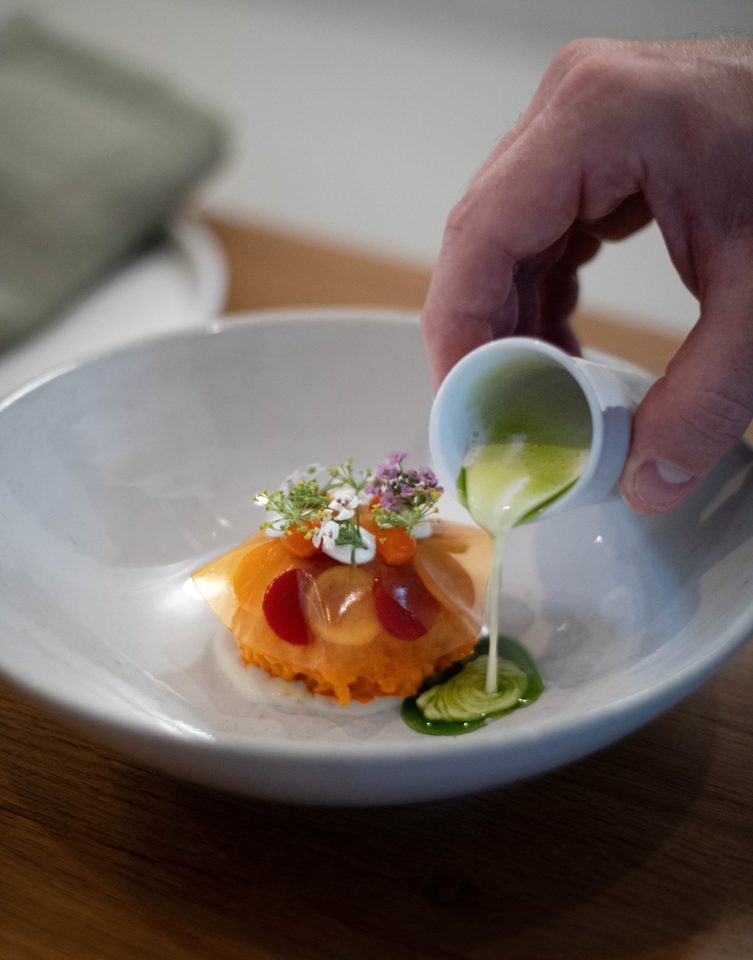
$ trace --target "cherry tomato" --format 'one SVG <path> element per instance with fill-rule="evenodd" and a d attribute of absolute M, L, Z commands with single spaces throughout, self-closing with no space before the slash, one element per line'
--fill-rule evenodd
<path fill-rule="evenodd" d="M 382 566 L 374 583 L 374 604 L 377 617 L 386 631 L 397 638 L 407 640 L 415 640 L 427 633 L 434 623 L 440 611 L 440 604 L 425 587 L 413 569 L 406 565 L 399 567 Z"/>
<path fill-rule="evenodd" d="M 304 597 L 314 578 L 306 570 L 290 569 L 275 578 L 266 589 L 262 603 L 262 608 L 267 622 L 272 630 L 284 641 L 294 645 L 306 645 L 312 640 L 303 611 Z"/>
<path fill-rule="evenodd" d="M 376 543 L 377 551 L 383 560 L 390 565 L 402 565 L 411 561 L 416 553 L 416 542 L 403 527 L 389 527 L 378 530 L 376 534 Z"/>
<path fill-rule="evenodd" d="M 318 549 L 313 543 L 312 539 L 305 534 L 298 526 L 294 524 L 287 529 L 281 540 L 286 549 L 294 555 L 300 558 L 305 558 L 310 557 L 317 553 Z M 312 531 L 317 525 L 311 521 L 304 521 L 304 526 Z"/>
<path fill-rule="evenodd" d="M 315 584 L 306 594 L 305 613 L 311 630 L 316 636 L 335 644 L 354 646 L 365 644 L 375 638 L 382 628 L 375 614 L 373 596 L 373 575 L 360 567 L 337 563 L 316 577 Z"/>

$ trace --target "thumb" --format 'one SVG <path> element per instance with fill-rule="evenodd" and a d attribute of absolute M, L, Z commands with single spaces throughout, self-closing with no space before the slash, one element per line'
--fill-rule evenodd
<path fill-rule="evenodd" d="M 680 503 L 690 494 L 726 451 L 741 439 L 753 416 L 753 289 L 740 289 L 741 270 L 735 282 L 721 283 L 710 289 L 704 300 L 701 318 L 668 366 L 665 376 L 654 385 L 636 411 L 629 454 L 620 482 L 620 489 L 627 503 L 638 512 L 650 514 L 665 513 Z"/>

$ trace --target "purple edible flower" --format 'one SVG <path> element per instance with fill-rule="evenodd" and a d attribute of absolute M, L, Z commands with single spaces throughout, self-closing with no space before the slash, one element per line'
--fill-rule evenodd
<path fill-rule="evenodd" d="M 381 492 L 380 499 L 380 505 L 385 509 L 394 511 L 396 507 L 396 498 L 394 492 L 388 487 Z"/>
<path fill-rule="evenodd" d="M 396 452 L 389 455 L 386 461 L 378 466 L 371 482 L 365 489 L 368 493 L 379 498 L 379 505 L 384 509 L 395 513 L 399 513 L 409 509 L 413 510 L 432 505 L 443 491 L 438 485 L 434 472 L 428 467 L 408 470 L 402 466 L 407 454 L 400 452 Z"/>
<path fill-rule="evenodd" d="M 438 484 L 437 478 L 433 471 L 428 467 L 422 467 L 417 471 L 418 483 L 424 487 L 430 487 L 442 492 L 442 488 Z"/>

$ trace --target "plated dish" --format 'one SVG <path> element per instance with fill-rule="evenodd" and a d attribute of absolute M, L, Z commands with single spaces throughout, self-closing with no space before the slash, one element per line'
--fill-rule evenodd
<path fill-rule="evenodd" d="M 376 472 L 355 468 L 351 461 L 329 468 L 315 464 L 287 478 L 278 490 L 258 493 L 254 501 L 269 513 L 260 530 L 243 543 L 204 565 L 192 575 L 198 590 L 237 643 L 242 661 L 347 707 L 352 702 L 368 703 L 379 697 L 405 697 L 415 695 L 425 680 L 473 652 L 483 621 L 486 580 L 490 561 L 487 536 L 474 527 L 438 522 L 436 515 L 442 492 L 431 469 L 410 470 L 403 463 L 405 454 L 394 454 Z"/>
<path fill-rule="evenodd" d="M 244 541 L 264 516 L 250 500 L 305 462 L 374 464 L 387 450 L 409 450 L 416 463 L 428 462 L 426 430 L 431 397 L 416 316 L 350 311 L 250 315 L 212 332 L 182 332 L 81 365 L 4 404 L 0 418 L 0 670 L 49 709 L 139 762 L 204 784 L 264 798 L 316 803 L 390 803 L 432 799 L 508 783 L 570 761 L 615 740 L 669 707 L 708 676 L 749 633 L 753 620 L 747 587 L 753 572 L 753 458 L 745 445 L 735 448 L 691 501 L 667 518 L 637 518 L 618 499 L 517 528 L 510 533 L 500 629 L 533 653 L 547 687 L 536 703 L 466 737 L 424 737 L 404 724 L 396 696 L 343 706 L 320 697 L 291 695 L 292 684 L 239 670 L 236 644 L 195 588 L 191 573 Z M 442 521 L 468 523 L 463 508 L 448 499 Z M 331 376 L 316 376 L 343 354 L 355 359 Z M 389 344 L 389 368 L 375 367 Z"/>
<path fill-rule="evenodd" d="M 443 491 L 430 467 L 408 468 L 405 453 L 394 453 L 375 470 L 355 468 L 351 460 L 332 468 L 314 464 L 289 476 L 275 492 L 259 492 L 254 500 L 271 515 L 247 541 L 215 558 L 193 573 L 193 583 L 237 643 L 242 663 L 344 706 L 387 697 L 402 697 L 401 716 L 414 731 L 436 736 L 469 733 L 536 700 L 544 684 L 532 658 L 518 643 L 499 636 L 493 616 L 488 636 L 480 637 L 485 608 L 495 609 L 500 582 L 495 582 L 490 537 L 477 527 L 438 520 Z"/>

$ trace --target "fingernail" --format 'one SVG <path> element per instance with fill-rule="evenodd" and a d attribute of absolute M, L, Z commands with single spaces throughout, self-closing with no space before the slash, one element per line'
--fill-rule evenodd
<path fill-rule="evenodd" d="M 689 485 L 694 479 L 688 471 L 674 463 L 659 459 L 644 462 L 638 470 L 634 478 L 633 491 L 637 500 L 646 507 L 653 510 L 667 510 L 683 499 Z"/>

